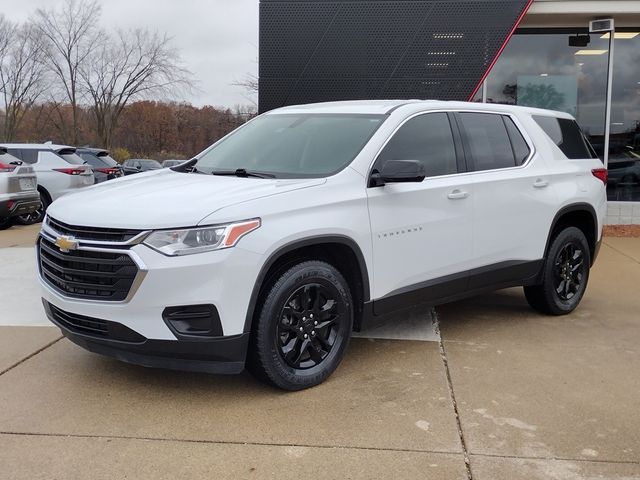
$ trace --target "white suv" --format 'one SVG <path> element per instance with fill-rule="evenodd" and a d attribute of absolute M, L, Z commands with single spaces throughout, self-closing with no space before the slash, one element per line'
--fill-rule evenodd
<path fill-rule="evenodd" d="M 34 212 L 15 217 L 18 222 L 24 224 L 31 224 L 40 222 L 43 218 L 46 211 L 51 202 L 63 195 L 89 185 L 93 185 L 95 181 L 93 170 L 81 157 L 77 155 L 75 147 L 46 143 L 44 144 L 2 144 L 0 148 L 4 148 L 12 155 L 22 161 L 27 165 L 31 165 L 37 176 L 37 188 L 40 195 L 41 207 Z"/>
<path fill-rule="evenodd" d="M 224 373 L 240 372 L 246 365 L 261 378 L 283 389 L 297 390 L 319 384 L 333 372 L 343 356 L 351 334 L 372 317 L 412 304 L 438 304 L 481 292 L 522 285 L 529 303 L 544 314 L 569 314 L 580 303 L 600 243 L 605 209 L 606 172 L 570 114 L 521 107 L 433 101 L 358 101 L 287 107 L 259 116 L 181 166 L 110 181 L 60 199 L 51 206 L 39 240 L 39 268 L 46 313 L 69 339 L 89 350 L 146 366 Z"/>

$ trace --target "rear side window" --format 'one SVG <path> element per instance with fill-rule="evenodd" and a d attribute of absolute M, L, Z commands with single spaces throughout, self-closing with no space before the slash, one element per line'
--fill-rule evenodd
<path fill-rule="evenodd" d="M 534 115 L 533 118 L 536 122 L 569 159 L 583 159 L 596 158 L 593 151 L 590 147 L 576 122 L 570 119 L 542 116 Z"/>
<path fill-rule="evenodd" d="M 516 165 L 522 165 L 530 155 L 530 149 L 520 131 L 516 126 L 511 118 L 504 116 L 503 118 L 513 150 Z"/>
<path fill-rule="evenodd" d="M 427 177 L 457 173 L 457 162 L 453 136 L 447 113 L 431 113 L 421 115 L 408 120 L 394 135 L 381 152 L 374 168 L 380 170 L 386 161 L 393 160 L 418 160 L 424 164 Z"/>
<path fill-rule="evenodd" d="M 474 163 L 474 169 L 478 171 L 514 167 L 516 163 L 510 139 L 505 124 L 501 115 L 484 113 L 460 113 L 459 116 L 468 142 L 468 146 Z"/>
<path fill-rule="evenodd" d="M 8 149 L 9 153 L 17 158 L 21 159 L 24 163 L 35 164 L 38 160 L 38 150 L 34 149 Z"/>
<path fill-rule="evenodd" d="M 0 163 L 8 164 L 15 163 L 13 164 L 19 163 L 17 162 L 22 163 L 21 160 L 10 153 L 3 150 L 0 150 Z"/>

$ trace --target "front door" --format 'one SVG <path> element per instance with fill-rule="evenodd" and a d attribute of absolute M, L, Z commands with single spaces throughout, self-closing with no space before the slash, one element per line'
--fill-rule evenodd
<path fill-rule="evenodd" d="M 374 170 L 380 170 L 387 160 L 419 160 L 425 165 L 426 178 L 420 183 L 392 183 L 367 189 L 369 211 L 372 234 L 374 281 L 372 285 L 375 314 L 382 314 L 408 304 L 428 302 L 466 290 L 468 264 L 472 251 L 472 216 L 473 186 L 470 175 L 464 173 L 461 146 L 453 132 L 457 132 L 453 117 L 443 112 L 421 114 L 409 119 L 396 131 L 375 161 Z"/>

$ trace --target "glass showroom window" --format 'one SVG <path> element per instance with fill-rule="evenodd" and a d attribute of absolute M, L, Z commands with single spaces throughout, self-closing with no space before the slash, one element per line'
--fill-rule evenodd
<path fill-rule="evenodd" d="M 574 115 L 601 158 L 603 153 L 608 51 L 608 34 L 591 34 L 589 43 L 582 47 L 569 47 L 569 37 L 577 35 L 573 30 L 541 30 L 533 31 L 524 29 L 512 38 L 487 79 L 487 101 L 492 102 L 524 105 L 565 111 Z M 630 31 L 618 31 L 616 35 L 609 168 L 610 182 L 608 188 L 608 200 L 640 201 L 640 35 Z M 474 99 L 479 101 L 480 91 Z"/>

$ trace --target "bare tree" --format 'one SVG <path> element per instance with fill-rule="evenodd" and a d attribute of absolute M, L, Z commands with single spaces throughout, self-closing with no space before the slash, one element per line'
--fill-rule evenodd
<path fill-rule="evenodd" d="M 101 36 L 97 25 L 101 12 L 101 7 L 96 0 L 65 0 L 61 8 L 57 9 L 36 9 L 36 25 L 46 40 L 48 51 L 47 55 L 49 67 L 62 86 L 62 93 L 65 101 L 70 103 L 72 111 L 72 120 L 71 133 L 62 132 L 73 144 L 78 144 L 78 105 L 80 97 L 79 82 L 79 67 L 84 64 Z"/>
<path fill-rule="evenodd" d="M 259 78 L 255 74 L 251 73 L 246 73 L 244 77 L 231 83 L 234 86 L 243 88 L 245 92 L 243 95 L 244 98 L 250 102 L 253 106 L 257 107 L 257 99 L 259 88 Z"/>
<path fill-rule="evenodd" d="M 5 141 L 13 140 L 25 114 L 41 96 L 45 87 L 44 82 L 45 71 L 44 58 L 44 45 L 41 37 L 33 24 L 28 23 L 12 29 L 12 38 L 4 58 L 0 60 L 0 83 L 4 105 L 5 116 L 4 127 L 4 137 Z"/>
<path fill-rule="evenodd" d="M 83 85 L 91 100 L 91 109 L 95 119 L 98 136 L 104 147 L 109 148 L 113 134 L 124 108 L 130 101 L 173 94 L 180 90 L 192 90 L 194 86 L 190 72 L 181 67 L 178 52 L 173 48 L 169 37 L 140 29 L 120 33 L 114 38 L 105 37 L 105 41 L 97 48 L 92 56 L 81 65 L 80 73 Z"/>
<path fill-rule="evenodd" d="M 0 69 L 3 66 L 9 49 L 11 40 L 14 34 L 16 26 L 11 22 L 7 20 L 3 14 L 0 14 Z M 0 77 L 0 91 L 3 91 L 4 85 Z"/>

